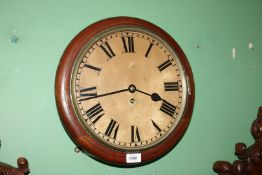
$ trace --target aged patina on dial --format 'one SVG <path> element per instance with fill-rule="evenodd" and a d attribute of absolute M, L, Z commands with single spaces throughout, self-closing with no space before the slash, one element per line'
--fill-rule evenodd
<path fill-rule="evenodd" d="M 146 163 L 158 158 L 165 154 L 180 140 L 188 125 L 192 114 L 194 99 L 194 85 L 192 73 L 186 57 L 178 45 L 166 32 L 154 25 L 141 19 L 126 17 L 117 17 L 103 20 L 93 24 L 82 31 L 69 44 L 62 57 L 57 71 L 56 84 L 56 95 L 57 105 L 61 120 L 69 135 L 79 148 L 95 157 L 108 163 L 120 165 L 134 165 Z"/>

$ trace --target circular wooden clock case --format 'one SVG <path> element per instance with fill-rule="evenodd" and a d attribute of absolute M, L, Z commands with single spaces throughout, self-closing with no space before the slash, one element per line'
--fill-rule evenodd
<path fill-rule="evenodd" d="M 182 50 L 173 38 L 157 26 L 144 20 L 128 17 L 115 17 L 96 22 L 83 30 L 69 43 L 62 56 L 57 70 L 55 86 L 56 103 L 62 124 L 70 137 L 80 150 L 101 161 L 112 165 L 133 166 L 145 164 L 163 156 L 177 144 L 185 132 L 189 124 L 192 114 L 194 103 L 194 82 L 192 72 L 186 57 Z"/>

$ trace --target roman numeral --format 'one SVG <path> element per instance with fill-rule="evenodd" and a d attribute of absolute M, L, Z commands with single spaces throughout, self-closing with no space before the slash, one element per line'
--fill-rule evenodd
<path fill-rule="evenodd" d="M 168 60 L 166 61 L 160 65 L 158 67 L 159 71 L 162 71 L 171 65 L 173 64 L 170 62 L 172 61 Z"/>
<path fill-rule="evenodd" d="M 165 91 L 178 91 L 179 90 L 179 86 L 178 82 L 164 82 L 164 85 Z"/>
<path fill-rule="evenodd" d="M 152 120 L 151 120 L 154 127 L 158 132 L 161 132 L 162 131 L 158 125 Z"/>
<path fill-rule="evenodd" d="M 86 114 L 90 119 L 91 120 L 92 118 L 93 122 L 92 120 L 93 124 L 94 124 L 105 114 L 103 109 L 101 105 L 99 104 L 101 103 L 99 103 L 95 105 L 88 110 L 87 109 Z"/>
<path fill-rule="evenodd" d="M 150 44 L 146 52 L 145 57 L 149 57 L 148 56 L 152 48 L 153 44 L 154 43 L 150 43 Z"/>
<path fill-rule="evenodd" d="M 88 64 L 85 64 L 84 67 L 91 69 L 99 73 L 101 70 L 102 69 Z"/>
<path fill-rule="evenodd" d="M 80 88 L 80 98 L 82 98 L 78 101 L 82 101 L 91 99 L 92 97 L 96 97 L 97 95 L 96 87 L 90 87 L 88 88 Z"/>
<path fill-rule="evenodd" d="M 109 136 L 107 137 L 113 137 L 111 138 L 116 139 L 117 134 L 119 126 L 119 124 L 114 120 L 112 118 L 106 130 L 105 135 Z"/>
<path fill-rule="evenodd" d="M 127 36 L 129 37 L 121 37 L 122 39 L 124 50 L 125 53 L 134 53 L 134 37 L 133 37 Z"/>
<path fill-rule="evenodd" d="M 114 52 L 113 51 L 108 43 L 109 42 L 105 42 L 105 45 L 101 45 L 100 47 L 110 59 L 114 56 L 115 56 Z"/>
<path fill-rule="evenodd" d="M 131 142 L 132 142 L 139 141 L 137 142 L 141 141 L 139 131 L 137 127 L 132 125 L 131 128 Z"/>
<path fill-rule="evenodd" d="M 173 117 L 174 114 L 176 110 L 176 107 L 164 100 L 163 100 L 162 104 L 160 108 L 160 110 L 171 117 Z"/>

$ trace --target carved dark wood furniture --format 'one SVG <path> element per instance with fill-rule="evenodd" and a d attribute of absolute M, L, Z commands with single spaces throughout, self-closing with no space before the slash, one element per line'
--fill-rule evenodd
<path fill-rule="evenodd" d="M 13 167 L 5 163 L 0 162 L 0 175 L 25 175 L 29 174 L 30 170 L 29 172 L 29 167 L 28 162 L 26 158 L 21 157 L 17 159 L 17 162 L 18 168 Z"/>
<path fill-rule="evenodd" d="M 262 175 L 262 106 L 260 106 L 258 112 L 257 117 L 253 122 L 251 128 L 251 132 L 255 141 L 255 142 L 252 146 L 247 147 L 245 143 L 237 143 L 235 146 L 235 154 L 238 158 L 240 160 L 235 160 L 232 164 L 226 161 L 216 161 L 213 166 L 213 170 L 220 175 Z"/>

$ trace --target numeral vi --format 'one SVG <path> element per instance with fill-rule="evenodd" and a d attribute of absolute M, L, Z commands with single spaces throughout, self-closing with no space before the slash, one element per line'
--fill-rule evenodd
<path fill-rule="evenodd" d="M 141 141 L 139 131 L 137 127 L 132 125 L 131 128 L 131 142 L 132 142 L 139 141 L 137 142 Z"/>

